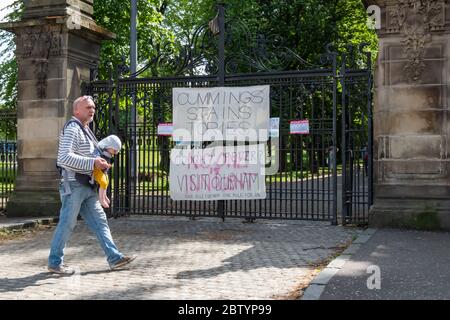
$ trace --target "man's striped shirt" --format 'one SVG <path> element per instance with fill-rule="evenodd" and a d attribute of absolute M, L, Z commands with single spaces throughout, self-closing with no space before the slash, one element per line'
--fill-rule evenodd
<path fill-rule="evenodd" d="M 57 160 L 57 165 L 68 171 L 68 181 L 76 181 L 74 172 L 82 174 L 91 175 L 94 168 L 94 163 L 95 157 L 94 155 L 95 147 L 92 141 L 84 133 L 79 124 L 72 122 L 67 125 L 61 133 L 60 135 Z M 90 135 L 91 139 L 96 139 L 90 128 L 86 128 L 86 132 Z M 72 120 L 80 121 L 72 116 Z"/>

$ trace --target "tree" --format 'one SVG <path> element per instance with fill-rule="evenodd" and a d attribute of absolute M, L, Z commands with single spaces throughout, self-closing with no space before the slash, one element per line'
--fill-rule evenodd
<path fill-rule="evenodd" d="M 233 53 L 247 50 L 247 59 L 251 50 L 257 49 L 253 41 L 256 34 L 263 34 L 270 38 L 265 40 L 269 51 L 264 64 L 268 68 L 295 69 L 304 68 L 300 60 L 294 59 L 287 61 L 276 52 L 281 48 L 287 48 L 300 57 L 313 63 L 323 51 L 326 45 L 331 42 L 335 43 L 337 48 L 342 49 L 346 43 L 356 44 L 362 42 L 369 42 L 371 50 L 376 51 L 377 41 L 375 33 L 366 27 L 367 15 L 361 0 L 279 0 L 275 1 L 261 0 L 225 0 L 230 30 L 234 28 L 227 52 L 230 60 L 235 59 L 235 72 L 255 71 L 256 64 L 249 68 L 249 60 Z M 193 36 L 197 27 L 210 21 L 216 15 L 215 0 L 200 0 L 193 3 L 188 0 L 138 0 L 138 65 L 141 67 L 152 61 L 144 76 L 172 75 L 179 66 L 179 57 L 185 45 L 198 46 Z M 98 78 L 105 79 L 109 77 L 111 66 L 120 65 L 123 56 L 129 62 L 129 41 L 130 1 L 116 0 L 94 0 L 94 20 L 100 25 L 116 33 L 117 39 L 102 43 Z M 0 31 L 0 43 L 4 49 L 1 53 L 4 58 L 0 65 L 0 101 L 3 108 L 14 108 L 16 104 L 17 63 L 12 53 L 14 49 L 13 36 L 8 32 Z M 19 20 L 24 7 L 23 0 L 17 0 L 10 6 L 14 10 L 6 17 L 7 21 Z M 213 65 L 217 49 L 212 47 L 202 49 L 208 63 Z M 246 30 L 238 30 L 239 20 L 247 26 Z"/>
<path fill-rule="evenodd" d="M 12 34 L 2 30 L 0 30 L 0 48 L 3 48 L 0 52 L 2 59 L 0 63 L 0 140 L 16 140 L 16 126 L 17 84 L 17 74 L 18 72 L 16 59 L 13 54 L 15 46 Z M 16 1 L 3 10 L 12 10 L 6 17 L 6 21 L 15 21 L 19 19 L 23 10 L 23 5 L 20 1 Z"/>
<path fill-rule="evenodd" d="M 334 50 L 344 50 L 347 44 L 357 45 L 362 42 L 368 42 L 370 50 L 377 52 L 377 40 L 375 32 L 367 28 L 367 14 L 361 0 L 279 0 L 275 1 L 259 0 L 226 0 L 227 34 L 226 55 L 231 67 L 229 72 L 250 72 L 266 70 L 295 70 L 312 67 L 304 62 L 317 63 L 327 44 L 334 43 Z M 183 38 L 188 38 L 193 32 L 193 26 L 209 21 L 215 14 L 214 1 L 208 0 L 203 0 L 198 2 L 188 10 L 176 7 L 176 15 L 166 17 L 170 20 L 169 29 L 174 30 L 182 30 Z M 217 47 L 206 47 L 205 56 L 209 58 L 208 63 L 214 64 L 214 59 L 217 55 Z M 184 6 L 183 1 L 174 1 L 180 6 Z M 177 32 L 177 40 L 181 34 Z"/>
<path fill-rule="evenodd" d="M 3 48 L 0 52 L 2 59 L 0 63 L 0 109 L 15 110 L 17 102 L 17 91 L 16 87 L 17 79 L 17 62 L 14 53 L 15 46 L 12 33 L 0 30 L 0 48 Z M 15 1 L 15 2 L 3 9 L 12 11 L 5 17 L 6 21 L 18 21 L 23 11 L 23 6 L 22 1 Z"/>
<path fill-rule="evenodd" d="M 94 3 L 94 18 L 96 23 L 115 33 L 118 37 L 112 41 L 107 41 L 102 44 L 99 69 L 99 76 L 102 80 L 108 78 L 110 70 L 108 70 L 110 65 L 115 66 L 125 62 L 129 65 L 130 47 L 130 1 L 116 0 L 96 0 Z M 138 39 L 138 54 L 140 65 L 152 57 L 157 56 L 162 47 L 169 51 L 173 50 L 173 44 L 175 37 L 173 32 L 164 25 L 163 21 L 168 6 L 172 0 L 140 0 L 138 3 L 138 23 L 137 27 Z M 150 74 L 155 75 L 165 71 L 158 69 L 151 69 Z M 164 65 L 159 67 L 164 69 Z M 125 57 L 125 61 L 121 60 Z"/>

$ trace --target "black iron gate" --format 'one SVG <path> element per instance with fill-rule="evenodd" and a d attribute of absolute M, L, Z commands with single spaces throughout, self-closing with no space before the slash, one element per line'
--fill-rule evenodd
<path fill-rule="evenodd" d="M 14 191 L 15 181 L 17 173 L 17 143 L 16 139 L 17 133 L 17 119 L 16 110 L 0 110 L 0 211 L 5 210 L 8 199 L 12 192 Z"/>
<path fill-rule="evenodd" d="M 259 218 L 326 220 L 335 223 L 365 223 L 371 201 L 372 185 L 371 174 L 372 170 L 371 109 L 371 81 L 370 54 L 365 54 L 367 64 L 363 70 L 349 65 L 347 56 L 341 56 L 327 48 L 320 65 L 309 65 L 308 70 L 278 71 L 269 70 L 260 57 L 248 60 L 249 67 L 264 66 L 265 71 L 237 74 L 229 71 L 232 59 L 225 59 L 225 32 L 219 32 L 216 42 L 219 58 L 212 67 L 204 56 L 194 57 L 191 50 L 187 61 L 175 76 L 167 77 L 137 78 L 148 66 L 127 78 L 119 76 L 124 68 L 118 67 L 115 79 L 104 81 L 92 81 L 85 89 L 86 93 L 93 96 L 97 106 L 95 129 L 98 136 L 102 137 L 112 133 L 119 135 L 123 142 L 123 149 L 115 161 L 111 176 L 110 194 L 112 199 L 111 214 L 146 214 Z M 255 200 L 201 201 L 173 201 L 169 194 L 169 153 L 174 144 L 171 137 L 156 134 L 158 124 L 172 122 L 172 89 L 178 87 L 248 86 L 262 84 L 271 85 L 270 116 L 280 118 L 279 137 L 276 144 L 269 142 L 268 154 L 278 161 L 278 173 L 266 177 L 267 199 Z M 310 128 L 309 135 L 291 134 L 289 122 L 297 119 L 308 119 Z M 215 36 L 210 24 L 198 29 L 197 34 L 211 32 L 209 40 Z M 217 70 L 210 75 L 193 75 L 200 66 L 205 70 Z M 224 30 L 222 9 L 216 21 L 218 30 Z M 293 59 L 301 59 L 288 49 L 284 49 Z M 137 110 L 135 121 L 132 110 Z M 342 61 L 338 68 L 338 59 Z"/>
<path fill-rule="evenodd" d="M 369 209 L 373 202 L 373 146 L 372 109 L 372 78 L 371 57 L 370 53 L 365 53 L 366 69 L 356 69 L 352 53 L 354 48 L 350 47 L 349 54 L 342 54 L 342 65 L 340 69 L 341 97 L 340 109 L 341 113 L 341 134 L 340 138 L 342 169 L 342 223 L 353 223 L 358 224 L 367 223 Z"/>

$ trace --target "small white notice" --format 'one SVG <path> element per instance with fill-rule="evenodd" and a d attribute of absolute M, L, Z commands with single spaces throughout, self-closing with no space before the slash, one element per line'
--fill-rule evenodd
<path fill-rule="evenodd" d="M 278 117 L 273 117 L 275 118 L 270 118 L 269 131 L 269 136 L 272 137 L 279 137 L 279 130 L 280 118 Z"/>
<path fill-rule="evenodd" d="M 161 136 L 171 136 L 173 133 L 173 124 L 171 123 L 159 123 L 157 129 L 157 134 Z"/>
<path fill-rule="evenodd" d="M 305 119 L 306 120 L 291 120 L 290 123 L 290 134 L 305 134 L 303 135 L 309 134 L 309 120 Z"/>

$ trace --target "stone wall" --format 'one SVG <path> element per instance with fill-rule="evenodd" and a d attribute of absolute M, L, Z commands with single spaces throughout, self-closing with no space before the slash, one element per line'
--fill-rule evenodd
<path fill-rule="evenodd" d="M 18 152 L 18 173 L 15 190 L 7 205 L 7 216 L 49 216 L 58 214 L 60 205 L 58 186 L 60 178 L 56 168 L 57 149 L 59 132 L 65 122 L 71 115 L 72 103 L 80 94 L 81 82 L 89 80 L 91 68 L 95 67 L 99 58 L 100 42 L 105 39 L 112 39 L 114 35 L 96 25 L 92 18 L 92 0 L 75 1 L 69 0 L 35 0 L 28 1 L 21 21 L 13 23 L 2 23 L 0 27 L 15 34 L 16 54 L 18 65 L 18 111 L 17 120 Z"/>
<path fill-rule="evenodd" d="M 450 228 L 450 179 L 450 164 L 448 157 L 450 128 L 448 123 L 449 81 L 450 15 L 449 6 L 445 0 L 398 0 L 396 1 L 366 1 L 366 4 L 375 4 L 381 6 L 381 28 L 378 32 L 379 38 L 379 54 L 375 73 L 374 126 L 374 153 L 375 197 L 369 220 L 372 226 L 401 226 L 422 228 L 424 223 L 431 228 Z"/>

